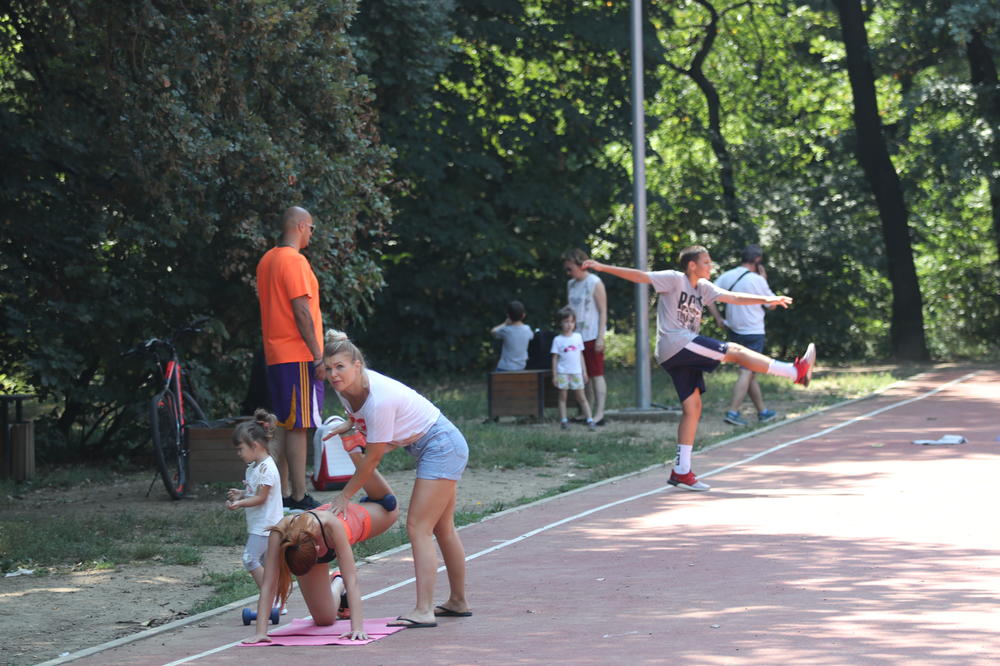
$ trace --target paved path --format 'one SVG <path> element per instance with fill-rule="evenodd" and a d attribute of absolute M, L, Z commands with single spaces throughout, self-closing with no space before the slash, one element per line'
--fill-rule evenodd
<path fill-rule="evenodd" d="M 695 470 L 714 487 L 710 493 L 689 493 L 664 486 L 665 471 L 658 469 L 506 513 L 461 531 L 468 554 L 472 618 L 442 619 L 437 628 L 404 631 L 365 647 L 245 648 L 232 645 L 250 633 L 233 611 L 84 658 L 75 663 L 114 664 L 189 663 L 204 664 L 327 663 L 374 664 L 663 663 L 668 660 L 689 664 L 995 664 L 1000 662 L 1000 532 L 995 515 L 1000 493 L 1000 370 L 988 369 L 969 377 L 964 370 L 938 370 L 905 382 L 879 395 L 695 454 Z M 367 617 L 394 616 L 413 607 L 413 583 L 389 589 L 413 575 L 408 549 L 362 568 Z M 949 433 L 963 434 L 970 442 L 959 446 L 919 447 L 910 441 Z M 289 617 L 306 615 L 295 594 Z M 439 600 L 446 597 L 444 573 L 439 575 Z"/>

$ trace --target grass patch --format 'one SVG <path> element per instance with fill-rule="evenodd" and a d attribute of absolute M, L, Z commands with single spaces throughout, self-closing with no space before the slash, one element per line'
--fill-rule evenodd
<path fill-rule="evenodd" d="M 81 563 L 106 562 L 113 566 L 130 562 L 155 560 L 167 564 L 198 565 L 202 559 L 200 547 L 215 545 L 239 547 L 246 541 L 246 530 L 243 515 L 227 512 L 203 512 L 193 521 L 188 513 L 179 511 L 174 515 L 164 515 L 157 518 L 139 517 L 127 510 L 110 515 L 52 515 L 41 524 L 33 514 L 9 515 L 0 518 L 0 569 L 7 571 L 22 567 L 30 568 L 75 565 Z"/>
<path fill-rule="evenodd" d="M 193 545 L 210 546 L 230 546 L 241 547 L 245 544 L 247 536 L 246 520 L 243 511 L 233 511 L 222 510 L 201 513 L 196 521 L 192 521 L 183 527 L 183 542 Z"/>
<path fill-rule="evenodd" d="M 41 523 L 36 516 L 31 515 L 3 517 L 0 521 L 0 559 L 13 565 L 9 568 L 60 565 L 97 561 L 105 561 L 116 564 L 131 560 L 133 538 L 139 528 L 139 523 L 131 514 L 124 512 L 111 517 L 100 515 L 78 516 L 54 514 Z"/>
<path fill-rule="evenodd" d="M 201 582 L 213 587 L 213 596 L 195 605 L 191 610 L 191 614 L 196 614 L 217 608 L 241 599 L 253 596 L 258 594 L 258 588 L 249 573 L 242 569 L 229 573 L 208 573 L 203 576 Z"/>
<path fill-rule="evenodd" d="M 194 546 L 184 545 L 166 548 L 161 554 L 164 563 L 169 564 L 191 566 L 201 564 L 203 557 L 200 549 Z"/>
<path fill-rule="evenodd" d="M 7 508 L 16 506 L 16 499 L 24 493 L 36 490 L 49 488 L 59 490 L 92 486 L 105 486 L 111 484 L 119 475 L 105 467 L 72 466 L 41 469 L 35 478 L 26 481 L 18 482 L 11 479 L 0 479 L 0 508 Z"/>

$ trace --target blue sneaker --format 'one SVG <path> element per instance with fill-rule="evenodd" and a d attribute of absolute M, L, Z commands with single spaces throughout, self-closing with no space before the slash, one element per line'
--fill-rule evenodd
<path fill-rule="evenodd" d="M 729 410 L 731 411 L 727 411 L 724 417 L 724 421 L 733 425 L 742 426 L 747 426 L 748 422 L 738 413 L 740 412 Z"/>
<path fill-rule="evenodd" d="M 766 409 L 758 413 L 758 419 L 760 423 L 767 423 L 772 421 L 776 419 L 777 415 L 776 411 L 770 409 Z"/>

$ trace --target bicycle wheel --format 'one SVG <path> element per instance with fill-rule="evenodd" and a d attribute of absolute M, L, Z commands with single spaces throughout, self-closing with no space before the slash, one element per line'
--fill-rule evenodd
<path fill-rule="evenodd" d="M 186 444 L 183 439 L 183 434 L 176 396 L 171 390 L 166 389 L 153 398 L 151 405 L 151 429 L 153 446 L 156 463 L 167 491 L 173 499 L 181 499 L 186 489 L 188 470 L 188 461 Z"/>

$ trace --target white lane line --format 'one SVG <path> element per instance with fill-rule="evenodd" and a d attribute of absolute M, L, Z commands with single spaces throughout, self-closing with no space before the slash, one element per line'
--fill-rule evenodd
<path fill-rule="evenodd" d="M 55 666 L 180 627 L 253 601 L 257 597 L 250 597 L 210 611 L 143 632 L 119 639 L 45 662 L 36 666 Z M 933 395 L 952 385 L 962 382 L 982 372 L 974 371 L 918 396 L 883 407 L 822 431 L 790 441 L 723 467 L 710 471 L 700 476 L 709 477 L 800 442 L 817 437 L 897 407 L 906 405 Z M 778 422 L 719 442 L 699 450 L 702 453 L 808 418 L 812 418 L 857 402 L 875 397 L 905 383 L 918 380 L 932 371 L 928 371 L 896 382 L 864 396 L 843 401 L 814 412 Z M 614 506 L 646 497 L 663 491 L 674 490 L 672 486 L 664 486 L 634 496 L 596 507 L 499 543 L 485 550 L 466 556 L 467 562 L 519 542 L 543 532 Z M 645 473 L 663 465 L 657 464 L 638 471 L 605 480 L 487 516 L 476 524 L 540 504 Z M 193 661 L 239 645 L 242 641 L 237 641 L 163 665 L 175 666 Z M 364 600 L 376 597 L 415 582 L 412 577 L 363 596 Z M 405 544 L 368 559 L 378 559 L 408 548 Z M 442 565 L 437 572 L 445 571 Z"/>
<path fill-rule="evenodd" d="M 873 410 L 849 420 L 816 432 L 812 434 L 803 436 L 775 446 L 711 471 L 701 476 L 708 477 L 727 471 L 732 468 L 755 460 L 798 443 L 822 436 L 893 409 L 907 405 L 934 395 L 943 390 L 955 384 L 960 383 L 978 374 L 980 371 L 974 371 L 917 396 Z"/>

